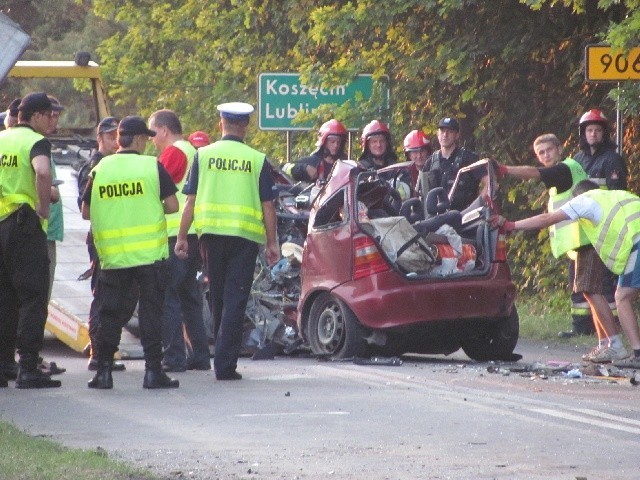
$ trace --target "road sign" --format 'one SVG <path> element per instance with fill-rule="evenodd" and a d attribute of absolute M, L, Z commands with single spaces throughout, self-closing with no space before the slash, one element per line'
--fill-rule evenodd
<path fill-rule="evenodd" d="M 311 123 L 306 124 L 292 123 L 299 111 L 311 112 L 322 105 L 331 104 L 341 105 L 350 100 L 354 102 L 369 100 L 373 93 L 374 80 L 371 75 L 360 74 L 352 82 L 331 88 L 308 86 L 302 83 L 299 74 L 289 73 L 261 73 L 259 77 L 258 97 L 259 101 L 259 128 L 265 130 L 309 130 L 315 126 Z M 385 78 L 381 80 L 386 83 L 384 104 L 380 107 L 388 107 L 389 96 L 388 79 Z M 349 128 L 359 128 L 360 124 L 346 127 Z"/>
<path fill-rule="evenodd" d="M 586 81 L 613 81 L 640 80 L 640 47 L 633 48 L 626 54 L 618 50 L 613 50 L 609 45 L 587 45 L 585 53 L 586 64 L 585 71 Z"/>

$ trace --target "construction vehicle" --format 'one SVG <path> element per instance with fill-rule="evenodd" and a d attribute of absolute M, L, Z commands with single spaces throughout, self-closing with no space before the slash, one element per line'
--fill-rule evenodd
<path fill-rule="evenodd" d="M 29 92 L 42 91 L 57 98 L 64 109 L 59 121 L 57 131 L 47 135 L 52 144 L 52 157 L 55 164 L 77 166 L 89 159 L 92 149 L 97 147 L 95 136 L 96 127 L 100 120 L 111 115 L 107 95 L 101 77 L 100 66 L 91 60 L 87 52 L 78 52 L 74 60 L 64 61 L 18 61 L 9 71 L 5 79 L 1 79 L 0 100 L 7 104 L 14 98 L 21 97 Z M 55 300 L 50 301 L 46 329 L 75 351 L 82 352 L 89 342 L 88 324 Z"/>

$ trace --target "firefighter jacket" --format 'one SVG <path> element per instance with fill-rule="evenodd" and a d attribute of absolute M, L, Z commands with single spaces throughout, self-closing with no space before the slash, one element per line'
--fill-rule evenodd
<path fill-rule="evenodd" d="M 93 181 L 91 196 L 91 223 L 94 240 L 103 269 L 125 268 L 152 264 L 169 256 L 165 214 L 160 196 L 160 184 L 156 157 L 140 155 L 133 153 L 120 153 L 105 157 L 92 171 Z"/>
<path fill-rule="evenodd" d="M 555 258 L 582 246 L 590 243 L 585 233 L 581 230 L 579 222 L 575 220 L 567 220 L 549 227 L 549 231 L 551 250 Z M 572 180 L 572 188 L 560 193 L 557 192 L 557 188 L 553 187 L 549 189 L 549 196 L 548 211 L 552 212 L 557 210 L 571 199 L 572 189 L 578 182 L 587 179 L 587 175 L 579 163 L 571 158 L 568 158 L 561 162 L 570 168 Z"/>
<path fill-rule="evenodd" d="M 198 150 L 198 182 L 196 199 L 194 207 L 194 222 L 197 234 L 213 234 L 242 237 L 260 244 L 265 243 L 266 235 L 263 219 L 262 206 L 259 193 L 259 176 L 266 158 L 264 154 L 239 141 L 223 139 Z"/>
<path fill-rule="evenodd" d="M 591 154 L 588 146 L 576 154 L 574 158 L 583 168 L 587 174 L 590 180 L 596 183 L 602 188 L 613 190 L 625 190 L 627 187 L 627 169 L 623 159 L 615 150 L 615 144 L 609 143 L 599 147 L 593 155 Z"/>
<path fill-rule="evenodd" d="M 328 176 L 333 165 L 327 162 L 325 162 L 323 158 L 322 147 L 320 147 L 308 157 L 304 157 L 295 162 L 286 164 L 283 168 L 283 172 L 291 177 L 295 180 L 310 183 L 320 180 L 325 180 Z M 317 169 L 317 178 L 312 178 L 307 174 L 306 167 L 309 165 Z"/>
<path fill-rule="evenodd" d="M 581 226 L 606 266 L 615 274 L 622 274 L 634 244 L 634 240 L 640 235 L 640 198 L 632 193 L 622 190 L 592 190 L 583 194 L 595 201 L 600 207 L 602 211 L 602 218 L 596 226 L 590 220 L 579 218 Z"/>
<path fill-rule="evenodd" d="M 193 162 L 197 150 L 186 140 L 179 140 L 172 144 L 183 152 L 187 160 L 187 165 L 185 173 L 179 183 L 175 184 L 178 189 L 177 196 L 180 207 L 178 212 L 166 215 L 167 223 L 167 232 L 169 237 L 177 237 L 183 211 L 187 196 L 181 192 L 182 190 Z M 190 234 L 195 234 L 195 229 L 192 224 L 188 232 Z"/>

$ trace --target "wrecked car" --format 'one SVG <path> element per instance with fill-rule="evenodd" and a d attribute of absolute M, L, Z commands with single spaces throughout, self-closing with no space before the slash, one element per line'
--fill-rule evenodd
<path fill-rule="evenodd" d="M 425 199 L 413 198 L 402 202 L 392 183 L 410 164 L 397 164 L 378 171 L 364 170 L 356 163 L 348 160 L 336 162 L 329 178 L 315 200 L 309 216 L 309 226 L 303 252 L 301 293 L 298 308 L 297 327 L 314 354 L 339 359 L 372 355 L 395 355 L 408 352 L 439 354 L 450 354 L 461 348 L 471 358 L 479 361 L 511 359 L 519 335 L 519 319 L 515 304 L 515 291 L 506 257 L 504 236 L 490 227 L 489 218 L 497 209 L 498 185 L 492 163 L 485 158 L 464 169 L 485 169 L 488 176 L 488 197 L 480 196 L 463 212 L 448 210 L 448 197 L 439 189 L 431 190 Z"/>

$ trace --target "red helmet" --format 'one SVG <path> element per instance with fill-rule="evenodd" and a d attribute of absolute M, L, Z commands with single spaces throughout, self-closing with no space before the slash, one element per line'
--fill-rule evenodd
<path fill-rule="evenodd" d="M 413 130 L 409 133 L 408 133 L 404 139 L 403 145 L 404 147 L 404 152 L 416 151 L 425 148 L 431 150 L 432 146 L 431 142 L 427 136 L 420 130 Z"/>
<path fill-rule="evenodd" d="M 601 110 L 597 109 L 592 109 L 582 115 L 578 124 L 582 125 L 585 123 L 599 122 L 604 123 L 608 123 L 608 119 L 604 115 Z"/>
<path fill-rule="evenodd" d="M 376 134 L 384 134 L 390 137 L 390 132 L 386 124 L 378 120 L 374 120 L 367 124 L 364 128 L 361 137 L 361 145 L 364 152 L 366 149 L 366 142 L 369 137 Z"/>
<path fill-rule="evenodd" d="M 323 124 L 320 128 L 318 134 L 318 139 L 316 143 L 316 147 L 321 147 L 325 142 L 329 135 L 335 135 L 343 137 L 343 138 L 347 136 L 347 131 L 343 124 L 337 120 L 331 119 Z"/>
<path fill-rule="evenodd" d="M 592 109 L 583 114 L 580 118 L 579 123 L 579 133 L 582 134 L 583 128 L 590 124 L 597 123 L 602 125 L 606 130 L 608 127 L 608 119 L 604 115 L 599 109 Z"/>

